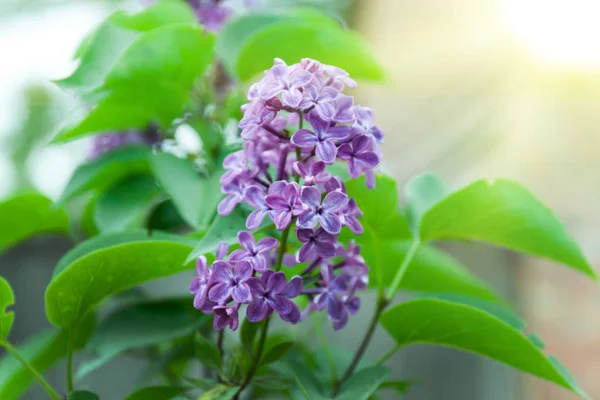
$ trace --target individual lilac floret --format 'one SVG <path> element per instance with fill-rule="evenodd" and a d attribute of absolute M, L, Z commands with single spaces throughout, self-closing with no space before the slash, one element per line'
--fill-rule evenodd
<path fill-rule="evenodd" d="M 249 303 L 252 297 L 247 282 L 252 275 L 253 268 L 248 261 L 240 261 L 236 263 L 235 268 L 227 261 L 216 261 L 213 265 L 213 276 L 216 284 L 211 288 L 208 295 L 210 300 L 219 304 L 225 304 L 231 296 L 234 301 L 238 303 Z"/>
<path fill-rule="evenodd" d="M 265 255 L 273 249 L 277 247 L 278 243 L 276 239 L 270 237 L 262 238 L 257 244 L 251 233 L 246 231 L 238 232 L 238 240 L 242 248 L 232 252 L 229 258 L 229 262 L 236 264 L 236 269 L 240 261 L 248 261 L 252 267 L 256 272 L 263 273 L 268 270 L 267 260 L 266 260 Z"/>
<path fill-rule="evenodd" d="M 248 305 L 247 312 L 247 317 L 250 322 L 258 322 L 271 315 L 273 311 L 277 312 L 282 319 L 293 324 L 297 323 L 300 318 L 300 311 L 297 305 L 288 299 L 298 296 L 302 289 L 302 278 L 298 276 L 293 277 L 287 285 L 285 275 L 281 272 L 276 272 L 268 271 L 259 278 L 251 278 L 248 282 L 252 292 L 253 301 Z"/>
<path fill-rule="evenodd" d="M 231 306 L 215 306 L 214 309 L 215 316 L 214 319 L 214 326 L 213 324 L 215 330 L 220 330 L 227 326 L 233 331 L 236 330 L 239 324 L 239 313 L 238 313 L 240 305 L 237 303 Z"/>
<path fill-rule="evenodd" d="M 305 210 L 299 201 L 300 193 L 300 186 L 295 182 L 287 184 L 283 190 L 283 194 L 274 193 L 267 195 L 265 199 L 266 205 L 270 207 L 274 212 L 274 216 L 273 218 L 275 225 L 278 230 L 283 230 L 291 223 L 292 217 L 301 214 Z"/>
<path fill-rule="evenodd" d="M 322 267 L 321 272 L 323 286 L 317 290 L 320 292 L 315 296 L 314 301 L 317 311 L 326 308 L 330 319 L 334 321 L 347 321 L 347 311 L 344 303 L 345 297 L 348 292 L 348 277 L 345 275 L 334 275 L 332 265 L 329 265 Z M 344 326 L 339 326 L 339 329 Z"/>
<path fill-rule="evenodd" d="M 260 93 L 262 99 L 267 100 L 271 99 L 276 96 L 281 95 L 281 100 L 284 105 L 294 108 L 298 106 L 302 100 L 302 93 L 299 89 L 306 85 L 311 81 L 313 77 L 311 73 L 305 70 L 298 68 L 289 68 L 282 59 L 275 59 L 275 65 L 266 73 L 267 81 Z"/>
<path fill-rule="evenodd" d="M 237 178 L 236 180 L 222 187 L 222 192 L 227 196 L 222 199 L 218 205 L 217 210 L 219 215 L 224 216 L 229 215 L 237 205 L 244 200 L 245 193 L 246 189 L 245 182 Z"/>
<path fill-rule="evenodd" d="M 336 235 L 340 233 L 342 225 L 339 212 L 346 207 L 348 200 L 348 196 L 340 192 L 331 192 L 326 195 L 321 203 L 321 194 L 319 190 L 313 187 L 303 187 L 301 195 L 301 202 L 306 206 L 306 211 L 298 217 L 297 225 L 301 228 L 306 228 L 313 229 L 320 222 L 322 228 L 329 234 Z"/>
<path fill-rule="evenodd" d="M 348 169 L 352 178 L 357 178 L 363 171 L 375 168 L 379 162 L 379 157 L 371 150 L 372 146 L 372 140 L 366 135 L 361 135 L 354 138 L 350 144 L 346 143 L 339 147 L 338 152 L 338 156 L 343 160 L 348 161 Z"/>
<path fill-rule="evenodd" d="M 205 256 L 199 256 L 196 262 L 196 266 L 197 276 L 192 279 L 189 290 L 194 296 L 194 307 L 199 310 L 204 310 L 207 303 L 209 301 L 207 297 L 208 292 L 214 281 L 212 274 L 212 270 L 209 269 L 207 265 L 207 260 Z"/>
<path fill-rule="evenodd" d="M 312 107 L 323 118 L 335 114 L 335 110 L 333 102 L 340 92 L 331 86 L 326 86 L 314 77 L 310 84 L 304 90 L 302 100 L 298 106 L 301 109 L 308 109 Z"/>
<path fill-rule="evenodd" d="M 325 162 L 319 161 L 311 164 L 309 168 L 305 163 L 299 162 L 295 162 L 293 165 L 294 170 L 298 175 L 304 179 L 304 185 L 308 186 L 312 186 L 318 184 L 323 184 L 331 179 L 331 175 L 325 170 Z"/>
<path fill-rule="evenodd" d="M 342 224 L 349 227 L 353 234 L 357 235 L 361 235 L 364 231 L 363 227 L 358 218 L 362 216 L 363 214 L 356 203 L 355 199 L 351 198 L 348 202 L 347 207 L 343 209 L 341 218 Z"/>
<path fill-rule="evenodd" d="M 330 258 L 336 255 L 336 251 L 335 247 L 336 237 L 328 233 L 321 227 L 315 231 L 312 229 L 298 229 L 297 234 L 298 239 L 303 243 L 296 256 L 296 260 L 300 263 L 303 263 L 312 259 L 316 256 L 326 258 Z"/>
<path fill-rule="evenodd" d="M 296 132 L 291 139 L 291 142 L 298 147 L 307 148 L 315 148 L 316 154 L 325 164 L 332 164 L 335 160 L 337 153 L 336 141 L 343 139 L 350 135 L 351 129 L 346 126 L 333 126 L 319 117 L 316 113 L 313 112 L 307 116 L 313 130 L 305 129 L 301 129 Z"/>

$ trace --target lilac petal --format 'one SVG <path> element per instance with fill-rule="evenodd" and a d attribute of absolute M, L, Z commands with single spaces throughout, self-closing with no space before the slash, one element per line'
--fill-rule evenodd
<path fill-rule="evenodd" d="M 292 324 L 296 324 L 300 321 L 301 317 L 301 313 L 299 308 L 298 307 L 295 303 L 291 302 L 292 310 L 291 308 L 290 312 L 284 315 L 280 315 L 281 319 L 285 321 Z"/>
<path fill-rule="evenodd" d="M 286 280 L 284 272 L 277 272 L 272 275 L 268 279 L 266 288 L 268 293 L 272 295 L 281 293 L 285 288 L 286 284 Z"/>
<path fill-rule="evenodd" d="M 323 141 L 325 142 L 320 142 L 316 144 L 316 154 L 321 160 L 327 164 L 332 164 L 335 160 L 337 153 L 337 149 L 335 144 L 329 141 Z"/>
<path fill-rule="evenodd" d="M 196 269 L 197 273 L 200 278 L 206 278 L 208 274 L 207 259 L 204 255 L 197 257 L 196 264 Z"/>
<path fill-rule="evenodd" d="M 355 315 L 358 311 L 360 307 L 360 298 L 359 298 L 355 296 L 351 298 L 346 302 L 346 307 L 349 312 L 353 315 Z"/>
<path fill-rule="evenodd" d="M 317 253 L 322 257 L 327 258 L 334 257 L 336 254 L 336 249 L 334 244 L 329 242 L 315 242 L 314 247 Z"/>
<path fill-rule="evenodd" d="M 298 87 L 306 85 L 312 80 L 313 76 L 311 73 L 305 70 L 296 70 L 290 74 L 289 84 L 293 87 Z"/>
<path fill-rule="evenodd" d="M 275 225 L 278 230 L 284 230 L 291 222 L 292 217 L 292 213 L 289 211 L 280 211 L 277 215 L 274 220 Z"/>
<path fill-rule="evenodd" d="M 218 281 L 223 282 L 229 282 L 233 280 L 233 275 L 231 265 L 228 261 L 214 261 L 212 270 L 214 278 Z"/>
<path fill-rule="evenodd" d="M 250 232 L 246 231 L 242 231 L 238 233 L 237 237 L 240 244 L 242 248 L 243 248 L 249 252 L 254 252 L 256 248 L 256 243 L 254 238 Z"/>
<path fill-rule="evenodd" d="M 297 89 L 289 89 L 291 90 L 286 90 L 282 92 L 282 102 L 286 105 L 293 108 L 297 108 L 302 100 L 302 93 Z"/>
<path fill-rule="evenodd" d="M 308 121 L 313 128 L 315 132 L 319 133 L 320 132 L 324 132 L 328 126 L 330 122 L 325 121 L 320 117 L 318 113 L 314 112 L 311 112 L 308 116 Z"/>
<path fill-rule="evenodd" d="M 261 297 L 262 298 L 257 298 L 252 301 L 248 306 L 246 310 L 246 315 L 249 321 L 253 322 L 257 322 L 263 320 L 267 315 L 268 309 L 268 305 L 265 299 Z"/>
<path fill-rule="evenodd" d="M 237 309 L 234 314 L 232 314 L 229 320 L 229 327 L 231 331 L 236 331 L 239 325 L 239 317 L 237 311 Z"/>
<path fill-rule="evenodd" d="M 366 185 L 368 189 L 374 189 L 376 185 L 376 183 L 375 174 L 373 170 L 367 170 L 366 172 L 365 170 L 366 180 Z"/>
<path fill-rule="evenodd" d="M 319 190 L 313 187 L 303 187 L 301 195 L 301 201 L 311 209 L 316 210 L 320 206 L 321 200 L 321 194 Z"/>
<path fill-rule="evenodd" d="M 216 259 L 219 260 L 223 260 L 227 255 L 229 251 L 229 245 L 227 242 L 223 241 L 218 245 L 216 252 Z"/>
<path fill-rule="evenodd" d="M 298 229 L 297 232 L 297 237 L 300 242 L 305 243 L 309 241 L 313 237 L 314 233 L 315 232 L 311 229 Z"/>
<path fill-rule="evenodd" d="M 260 90 L 260 95 L 261 99 L 266 100 L 270 99 L 276 96 L 284 90 L 284 88 L 281 84 L 277 83 L 270 83 L 272 84 L 267 84 L 263 86 L 261 92 Z"/>
<path fill-rule="evenodd" d="M 352 232 L 352 233 L 356 235 L 360 235 L 364 233 L 364 229 L 362 225 L 357 218 L 356 218 L 352 216 L 346 216 L 345 219 L 345 223 L 349 228 Z"/>
<path fill-rule="evenodd" d="M 315 256 L 315 243 L 311 242 L 307 242 L 300 248 L 297 254 L 297 260 L 299 263 L 303 263 L 311 259 Z"/>
<path fill-rule="evenodd" d="M 268 190 L 268 194 L 281 194 L 287 183 L 286 181 L 281 180 L 275 182 L 271 184 Z"/>
<path fill-rule="evenodd" d="M 265 257 L 260 254 L 250 259 L 252 267 L 253 267 L 255 271 L 262 273 L 268 269 Z"/>
<path fill-rule="evenodd" d="M 230 214 L 233 210 L 240 200 L 238 194 L 230 194 L 223 198 L 218 205 L 217 211 L 220 216 L 225 216 Z"/>
<path fill-rule="evenodd" d="M 303 281 L 302 277 L 298 276 L 293 276 L 289 281 L 286 287 L 283 292 L 281 292 L 282 295 L 287 297 L 289 298 L 293 298 L 299 295 L 302 290 L 303 286 Z"/>
<path fill-rule="evenodd" d="M 333 119 L 333 118 L 335 114 L 335 109 L 334 104 L 330 102 L 326 102 L 324 103 L 320 102 L 315 106 L 315 110 L 318 114 L 318 115 L 324 119 L 329 120 Z"/>
<path fill-rule="evenodd" d="M 299 216 L 297 222 L 297 226 L 301 228 L 308 228 L 312 229 L 313 228 L 317 225 L 319 218 L 316 212 L 314 211 L 309 211 Z"/>
<path fill-rule="evenodd" d="M 207 293 L 208 291 L 206 286 L 199 291 L 195 294 L 193 304 L 194 308 L 201 310 L 205 304 L 207 300 Z"/>
<path fill-rule="evenodd" d="M 265 237 L 265 238 L 260 239 L 258 243 L 256 248 L 259 254 L 273 249 L 277 247 L 278 243 L 277 239 L 269 237 Z"/>
<path fill-rule="evenodd" d="M 285 297 L 281 295 L 275 295 L 267 300 L 268 304 L 279 314 L 282 315 L 288 314 L 292 309 L 292 301 Z"/>
<path fill-rule="evenodd" d="M 336 320 L 340 320 L 343 318 L 345 310 L 344 304 L 341 299 L 334 295 L 327 295 L 327 312 L 331 319 Z"/>
<path fill-rule="evenodd" d="M 239 303 L 248 303 L 250 302 L 252 298 L 251 293 L 249 287 L 245 284 L 241 284 L 233 288 L 232 293 L 233 300 Z"/>
<path fill-rule="evenodd" d="M 233 263 L 236 263 L 243 260 L 248 259 L 249 255 L 247 251 L 241 249 L 237 249 L 232 252 L 229 257 L 229 261 Z"/>
<path fill-rule="evenodd" d="M 333 213 L 325 212 L 321 214 L 319 219 L 324 230 L 333 235 L 336 235 L 340 233 L 342 225 L 339 216 Z"/>
<path fill-rule="evenodd" d="M 346 194 L 339 192 L 331 192 L 327 194 L 322 203 L 322 210 L 325 212 L 336 212 L 341 210 L 345 208 L 348 202 L 348 197 Z"/>
<path fill-rule="evenodd" d="M 369 150 L 369 149 L 371 145 L 371 141 L 368 136 L 364 135 L 362 135 L 355 137 L 352 141 L 352 146 L 354 150 L 355 153 L 360 153 Z"/>
<path fill-rule="evenodd" d="M 281 81 L 286 79 L 288 75 L 288 67 L 283 60 L 279 59 L 276 59 L 277 62 L 275 64 L 270 70 L 270 71 L 273 76 L 277 81 Z"/>
<path fill-rule="evenodd" d="M 246 221 L 246 227 L 247 229 L 254 230 L 258 228 L 261 224 L 268 213 L 268 212 L 269 211 L 265 210 L 258 209 L 251 212 Z"/>
<path fill-rule="evenodd" d="M 340 319 L 338 320 L 334 320 L 333 323 L 333 327 L 336 331 L 341 329 L 345 327 L 347 323 L 349 318 L 348 313 L 344 310 Z"/>
<path fill-rule="evenodd" d="M 317 139 L 317 135 L 313 132 L 309 130 L 305 129 L 300 129 L 292 136 L 291 141 L 293 144 L 299 147 L 312 147 L 316 145 L 318 141 Z"/>
<path fill-rule="evenodd" d="M 315 240 L 319 242 L 326 242 L 335 243 L 336 241 L 336 237 L 328 233 L 324 230 L 322 228 L 318 228 L 314 236 Z"/>
<path fill-rule="evenodd" d="M 348 288 L 348 276 L 346 275 L 337 275 L 330 283 L 330 290 L 336 293 L 340 294 L 344 294 L 347 292 Z"/>
<path fill-rule="evenodd" d="M 360 176 L 362 172 L 358 162 L 357 162 L 356 158 L 352 157 L 350 160 L 348 164 L 348 168 L 349 172 L 351 178 L 356 178 Z"/>
<path fill-rule="evenodd" d="M 227 299 L 232 291 L 233 287 L 227 283 L 222 282 L 217 284 L 211 288 L 208 294 L 209 299 L 217 303 L 224 303 Z"/>
<path fill-rule="evenodd" d="M 339 91 L 332 87 L 328 86 L 323 88 L 319 94 L 318 99 L 322 102 L 326 102 L 334 100 L 338 95 Z"/>
<path fill-rule="evenodd" d="M 344 126 L 334 126 L 336 127 L 329 128 L 327 132 L 323 137 L 324 139 L 331 140 L 338 140 L 343 139 L 349 136 L 351 132 L 351 131 L 350 127 Z"/>
<path fill-rule="evenodd" d="M 214 330 L 220 330 L 227 326 L 228 322 L 229 322 L 228 319 L 220 315 L 216 314 L 214 318 L 213 326 Z"/>
<path fill-rule="evenodd" d="M 296 171 L 299 175 L 303 177 L 309 174 L 305 164 L 301 162 L 294 162 L 293 167 L 294 171 Z"/>
<path fill-rule="evenodd" d="M 266 205 L 264 200 L 265 196 L 264 190 L 257 186 L 250 186 L 246 191 L 245 196 L 248 203 L 254 207 L 259 207 L 263 208 Z"/>
<path fill-rule="evenodd" d="M 287 253 L 285 255 L 284 253 L 282 264 L 287 267 L 292 267 L 297 265 L 297 262 L 295 256 L 291 254 Z"/>
<path fill-rule="evenodd" d="M 262 281 L 258 278 L 252 277 L 254 278 L 247 279 L 246 284 L 249 288 L 252 295 L 255 300 L 254 299 L 255 302 L 257 297 L 262 297 L 266 291 L 265 286 Z"/>
<path fill-rule="evenodd" d="M 289 206 L 288 202 L 282 195 L 273 193 L 274 194 L 270 194 L 265 197 L 265 203 L 272 209 L 277 211 L 288 210 Z"/>
<path fill-rule="evenodd" d="M 320 161 L 313 163 L 310 168 L 311 175 L 315 176 L 325 171 L 325 163 L 321 161 Z"/>
<path fill-rule="evenodd" d="M 356 159 L 360 160 L 361 163 L 371 168 L 372 168 L 376 167 L 379 162 L 379 157 L 373 152 L 365 152 L 354 155 Z"/>
<path fill-rule="evenodd" d="M 197 293 L 203 285 L 203 280 L 199 277 L 195 277 L 191 280 L 189 288 L 189 292 L 193 294 Z"/>
<path fill-rule="evenodd" d="M 338 151 L 337 156 L 343 160 L 349 160 L 352 158 L 353 154 L 352 148 L 351 148 L 350 144 L 346 143 L 338 147 Z"/>
<path fill-rule="evenodd" d="M 290 205 L 295 204 L 299 196 L 299 188 L 298 183 L 294 182 L 289 184 L 284 188 L 284 196 L 287 200 Z"/>
<path fill-rule="evenodd" d="M 314 299 L 314 305 L 317 311 L 318 310 L 323 310 L 327 305 L 328 294 L 325 292 L 317 295 Z"/>
<path fill-rule="evenodd" d="M 239 261 L 235 266 L 233 270 L 233 274 L 234 278 L 238 283 L 238 284 L 247 280 L 252 276 L 253 269 L 248 261 Z"/>

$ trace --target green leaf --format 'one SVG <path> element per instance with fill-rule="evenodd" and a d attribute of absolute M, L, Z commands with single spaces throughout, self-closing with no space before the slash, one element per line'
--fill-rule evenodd
<path fill-rule="evenodd" d="M 337 400 L 364 400 L 368 399 L 370 395 L 376 392 L 380 385 L 387 377 L 389 373 L 389 369 L 382 366 L 373 366 L 359 371 L 352 375 L 346 383 L 341 387 L 339 395 L 334 398 Z"/>
<path fill-rule="evenodd" d="M 100 400 L 98 396 L 95 394 L 89 391 L 83 390 L 77 390 L 72 392 L 67 396 L 67 400 Z"/>
<path fill-rule="evenodd" d="M 232 399 L 239 389 L 239 387 L 232 387 L 224 385 L 219 385 L 206 392 L 201 395 L 197 400 L 228 400 Z"/>
<path fill-rule="evenodd" d="M 415 383 L 412 381 L 392 380 L 394 381 L 387 381 L 382 383 L 379 387 L 379 389 L 394 389 L 397 393 L 399 395 L 405 395 L 408 391 L 410 387 Z"/>
<path fill-rule="evenodd" d="M 186 255 L 193 249 L 188 239 L 174 235 L 163 234 L 146 240 L 128 242 L 92 251 L 76 259 L 60 273 L 56 273 L 45 292 L 46 315 L 52 324 L 63 327 L 69 327 L 79 320 L 102 300 L 111 295 L 130 288 L 147 281 L 167 276 L 193 268 L 192 265 L 184 263 Z"/>
<path fill-rule="evenodd" d="M 94 210 L 96 202 L 98 195 L 94 195 L 89 199 L 87 201 L 83 207 L 81 212 L 80 221 L 81 228 L 87 237 L 92 237 L 98 235 L 99 231 L 94 220 Z"/>
<path fill-rule="evenodd" d="M 195 351 L 201 363 L 215 370 L 220 371 L 222 364 L 221 360 L 221 356 L 215 342 L 208 339 L 203 336 L 198 332 L 195 336 Z"/>
<path fill-rule="evenodd" d="M 158 204 L 152 211 L 148 223 L 148 228 L 151 230 L 175 230 L 186 226 L 186 222 L 182 218 L 172 201 L 169 199 Z"/>
<path fill-rule="evenodd" d="M 380 80 L 384 79 L 384 72 L 363 39 L 353 32 L 345 30 L 333 19 L 313 10 L 292 11 L 285 14 L 270 13 L 246 14 L 227 24 L 220 35 L 217 45 L 217 51 L 231 71 L 245 82 L 273 65 L 273 58 L 280 57 L 289 64 L 298 62 L 305 57 L 314 58 L 326 64 L 334 65 L 344 69 L 354 78 L 361 79 Z M 243 42 L 238 39 L 244 37 Z"/>
<path fill-rule="evenodd" d="M 375 189 L 368 190 L 364 178 L 351 180 L 346 183 L 349 196 L 355 199 L 364 214 L 361 220 L 365 233 L 356 237 L 347 230 L 342 231 L 341 239 L 345 242 L 354 239 L 361 247 L 362 255 L 371 269 L 370 278 L 370 285 L 382 288 L 391 284 L 398 269 L 408 252 L 412 241 L 407 221 L 403 214 L 398 211 L 397 183 L 389 176 L 377 175 Z M 491 289 L 472 274 L 457 261 L 432 247 L 421 244 L 408 268 L 400 286 L 401 289 L 417 291 L 462 293 L 487 299 L 498 298 Z"/>
<path fill-rule="evenodd" d="M 421 220 L 428 210 L 440 200 L 449 194 L 450 190 L 442 179 L 432 173 L 426 173 L 413 180 L 409 181 L 405 188 L 405 192 L 407 204 L 407 219 L 411 228 L 411 231 L 415 237 L 419 237 L 420 226 Z"/>
<path fill-rule="evenodd" d="M 102 85 L 107 74 L 114 66 L 127 48 L 146 31 L 165 25 L 177 23 L 194 23 L 196 19 L 191 9 L 179 1 L 169 1 L 161 0 L 136 15 L 128 15 L 120 11 L 110 16 L 94 31 L 83 41 L 76 53 L 76 57 L 79 61 L 79 66 L 71 76 L 55 82 L 64 88 L 74 90 L 81 95 L 84 95 L 93 89 Z"/>
<path fill-rule="evenodd" d="M 186 263 L 190 262 L 202 255 L 214 253 L 218 245 L 222 241 L 232 244 L 237 242 L 237 234 L 240 230 L 244 230 L 247 213 L 246 213 L 238 207 L 228 216 L 215 218 L 212 224 L 206 233 L 194 248 L 187 258 Z"/>
<path fill-rule="evenodd" d="M 254 339 L 258 331 L 262 325 L 261 323 L 257 323 L 251 322 L 247 319 L 244 319 L 241 326 L 240 335 L 241 342 L 243 346 L 250 355 L 254 354 L 253 353 L 253 347 Z"/>
<path fill-rule="evenodd" d="M 135 176 L 120 182 L 115 186 L 99 195 L 95 204 L 94 211 L 94 216 L 95 224 L 102 233 L 118 232 L 143 227 L 149 210 L 148 209 L 153 199 L 160 195 L 161 191 L 152 178 L 145 176 Z"/>
<path fill-rule="evenodd" d="M 5 341 L 10 333 L 13 324 L 14 318 L 14 311 L 7 309 L 14 305 L 14 294 L 12 289 L 10 285 L 4 278 L 0 276 L 0 342 Z"/>
<path fill-rule="evenodd" d="M 195 80 L 205 72 L 214 57 L 214 39 L 212 35 L 206 34 L 198 27 L 188 24 L 175 24 L 157 28 L 143 34 L 125 50 L 107 75 L 102 86 L 97 91 L 99 99 L 96 107 L 91 110 L 77 123 L 62 130 L 54 139 L 54 143 L 64 142 L 94 133 L 146 127 L 153 121 L 164 127 L 170 125 L 173 120 L 182 114 L 189 97 L 189 93 Z"/>
<path fill-rule="evenodd" d="M 547 258 L 567 265 L 593 278 L 597 277 L 595 270 L 588 262 L 577 244 L 552 212 L 526 189 L 517 183 L 506 180 L 497 180 L 493 182 L 479 180 L 435 202 L 431 201 L 427 211 L 422 215 L 419 233 L 421 240 L 448 239 L 474 240 L 487 242 L 515 250 Z M 408 186 L 414 189 L 420 186 L 419 181 L 430 179 L 426 175 L 415 178 Z"/>
<path fill-rule="evenodd" d="M 77 378 L 80 379 L 123 352 L 130 350 L 172 341 L 193 334 L 206 318 L 201 314 L 194 310 L 190 298 L 174 299 L 136 303 L 119 309 L 107 317 L 97 328 L 88 342 L 86 347 L 87 351 L 96 354 L 97 358 L 84 362 L 80 367 L 77 373 Z"/>
<path fill-rule="evenodd" d="M 169 400 L 178 395 L 182 393 L 185 393 L 188 389 L 182 387 L 172 386 L 153 386 L 140 389 L 126 397 L 126 400 Z"/>
<path fill-rule="evenodd" d="M 66 356 L 69 339 L 69 332 L 54 328 L 42 331 L 28 338 L 17 347 L 17 351 L 29 364 L 42 374 Z M 15 400 L 20 398 L 35 380 L 30 371 L 20 362 L 6 353 L 0 361 L 0 398 L 4 400 Z M 79 324 L 74 343 L 74 350 L 82 348 L 88 339 L 95 326 L 95 320 L 92 314 Z"/>
<path fill-rule="evenodd" d="M 263 366 L 273 363 L 283 358 L 292 348 L 296 343 L 292 341 L 287 341 L 285 342 L 276 344 L 269 349 L 267 351 L 263 356 L 260 362 L 260 365 Z"/>
<path fill-rule="evenodd" d="M 141 146 L 129 146 L 116 150 L 112 151 L 94 160 L 81 165 L 75 171 L 61 197 L 59 203 L 63 204 L 90 190 L 102 191 L 128 176 L 144 174 L 150 172 L 149 158 L 152 154 L 151 149 Z"/>
<path fill-rule="evenodd" d="M 172 199 L 180 214 L 189 225 L 195 228 L 200 228 L 208 226 L 216 212 L 216 208 L 222 197 L 219 180 L 221 173 L 213 173 L 210 178 L 203 177 L 194 167 L 191 161 L 184 159 L 179 159 L 171 154 L 156 154 L 152 159 L 152 166 L 155 177 Z"/>
<path fill-rule="evenodd" d="M 588 398 L 561 366 L 553 358 L 547 358 L 544 354 L 527 336 L 504 321 L 477 308 L 465 305 L 437 299 L 416 299 L 398 305 L 386 311 L 381 318 L 381 323 L 400 347 L 415 343 L 427 343 L 453 347 L 485 356 L 555 383 L 573 391 L 583 397 Z"/>
<path fill-rule="evenodd" d="M 69 229 L 68 217 L 65 211 L 60 208 L 53 208 L 51 200 L 39 194 L 33 193 L 27 193 L 14 196 L 4 201 L 0 202 L 0 220 L 4 229 L 0 229 L 0 252 L 16 244 L 33 236 L 48 233 L 67 233 Z"/>
<path fill-rule="evenodd" d="M 187 377 L 183 376 L 182 379 L 194 386 L 204 390 L 206 390 L 210 389 L 216 385 L 217 383 L 215 380 L 207 378 L 195 378 Z"/>

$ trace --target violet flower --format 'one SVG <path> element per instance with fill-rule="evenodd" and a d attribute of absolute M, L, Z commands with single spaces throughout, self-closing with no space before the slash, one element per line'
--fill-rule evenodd
<path fill-rule="evenodd" d="M 365 135 L 361 135 L 354 138 L 350 144 L 346 143 L 341 146 L 338 150 L 338 157 L 344 160 L 348 161 L 348 169 L 352 178 L 357 178 L 365 170 L 375 168 L 379 162 L 379 158 L 371 149 L 371 139 Z"/>
<path fill-rule="evenodd" d="M 251 289 L 253 298 L 252 302 L 247 306 L 247 317 L 250 322 L 258 322 L 271 315 L 273 311 L 277 312 L 285 321 L 294 324 L 300 320 L 300 311 L 297 305 L 288 299 L 298 296 L 302 289 L 302 278 L 298 276 L 293 277 L 287 285 L 285 275 L 281 272 L 274 272 L 269 271 L 258 278 L 251 278 L 248 283 Z"/>
<path fill-rule="evenodd" d="M 304 210 L 301 203 L 299 201 L 300 190 L 299 185 L 295 182 L 287 184 L 283 190 L 283 194 L 273 193 L 266 196 L 265 203 L 275 212 L 274 221 L 275 225 L 278 230 L 283 230 L 291 223 L 292 217 L 301 214 Z"/>
<path fill-rule="evenodd" d="M 275 238 L 268 237 L 260 239 L 257 244 L 252 234 L 246 231 L 238 232 L 237 238 L 242 248 L 232 252 L 229 258 L 229 262 L 236 264 L 236 268 L 238 267 L 239 263 L 245 260 L 249 262 L 253 269 L 257 272 L 263 273 L 268 270 L 268 266 L 265 256 L 269 251 L 277 247 L 278 242 Z"/>
<path fill-rule="evenodd" d="M 334 321 L 341 321 L 347 317 L 347 312 L 345 307 L 343 297 L 348 293 L 348 277 L 345 275 L 334 275 L 333 270 L 331 265 L 327 265 L 321 269 L 321 273 L 323 282 L 323 286 L 317 290 L 320 292 L 315 296 L 314 301 L 317 310 L 321 310 L 327 307 L 327 312 L 330 318 Z"/>
<path fill-rule="evenodd" d="M 361 235 L 364 231 L 363 227 L 358 218 L 362 216 L 362 212 L 356 203 L 355 199 L 350 198 L 347 205 L 348 206 L 343 209 L 341 218 L 342 224 L 349 227 L 353 234 L 357 235 Z"/>
<path fill-rule="evenodd" d="M 196 309 L 203 310 L 208 300 L 207 294 L 214 281 L 211 270 L 207 266 L 207 258 L 204 256 L 199 256 L 196 261 L 196 266 L 197 276 L 192 279 L 189 290 L 194 296 L 194 300 L 193 304 Z"/>
<path fill-rule="evenodd" d="M 302 93 L 299 89 L 310 82 L 313 76 L 310 72 L 296 67 L 288 67 L 282 59 L 275 59 L 275 64 L 267 74 L 268 82 L 263 88 L 261 92 L 261 99 L 268 100 L 276 96 L 281 95 L 281 100 L 284 105 L 295 108 L 299 105 L 302 99 Z"/>
<path fill-rule="evenodd" d="M 310 112 L 308 119 L 313 129 L 314 130 L 300 129 L 291 137 L 291 142 L 295 145 L 302 148 L 315 148 L 317 156 L 326 164 L 332 164 L 335 160 L 337 153 L 337 148 L 334 142 L 345 138 L 351 133 L 351 129 L 346 126 L 333 126 L 319 117 L 315 112 Z"/>
<path fill-rule="evenodd" d="M 317 184 L 321 184 L 326 182 L 332 177 L 325 169 L 325 163 L 321 161 L 312 163 L 309 167 L 305 163 L 299 162 L 294 162 L 293 167 L 294 171 L 304 179 L 304 185 L 308 186 L 312 186 Z"/>
<path fill-rule="evenodd" d="M 248 303 L 252 298 L 247 282 L 252 275 L 253 268 L 248 261 L 240 261 L 236 263 L 235 268 L 227 261 L 216 261 L 213 265 L 213 276 L 216 284 L 210 289 L 208 295 L 210 300 L 220 304 L 225 304 L 230 296 L 238 303 Z"/>
<path fill-rule="evenodd" d="M 239 323 L 239 312 L 240 303 L 236 303 L 231 306 L 215 306 L 214 311 L 215 315 L 213 325 L 215 330 L 220 330 L 227 326 L 233 331 L 237 330 Z"/>
<path fill-rule="evenodd" d="M 321 194 L 319 190 L 313 187 L 303 187 L 301 195 L 301 202 L 306 206 L 306 211 L 298 217 L 297 225 L 301 228 L 315 228 L 320 221 L 321 227 L 329 234 L 336 235 L 340 233 L 342 225 L 340 217 L 338 214 L 348 204 L 348 195 L 337 191 L 329 192 L 321 203 Z"/>
<path fill-rule="evenodd" d="M 336 240 L 335 236 L 328 233 L 321 227 L 315 231 L 312 229 L 298 229 L 297 234 L 298 239 L 303 243 L 296 256 L 296 260 L 300 263 L 303 263 L 312 259 L 316 256 L 319 256 L 325 258 L 330 258 L 336 255 L 336 249 L 334 244 Z"/>

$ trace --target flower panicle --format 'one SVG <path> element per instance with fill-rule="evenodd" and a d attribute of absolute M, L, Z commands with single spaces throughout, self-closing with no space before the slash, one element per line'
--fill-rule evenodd
<path fill-rule="evenodd" d="M 214 326 L 216 330 L 228 326 L 233 330 L 238 326 L 240 306 L 246 304 L 246 317 L 254 323 L 276 312 L 284 321 L 295 324 L 310 313 L 326 309 L 335 329 L 344 328 L 350 315 L 356 313 L 361 305 L 357 292 L 367 289 L 369 268 L 360 254 L 360 248 L 352 240 L 345 246 L 337 240 L 344 226 L 357 236 L 363 233 L 360 217 L 362 213 L 356 201 L 349 197 L 341 178 L 327 168 L 335 162 L 347 163 L 349 177 L 356 178 L 364 174 L 369 188 L 375 187 L 374 173 L 382 156 L 383 133 L 374 123 L 371 109 L 354 104 L 354 98 L 344 92 L 357 86 L 344 70 L 309 59 L 290 66 L 276 58 L 274 64 L 259 82 L 249 88 L 248 103 L 242 106 L 243 117 L 239 124 L 244 148 L 227 156 L 223 163 L 226 172 L 219 178 L 225 198 L 218 205 L 218 215 L 227 216 L 239 203 L 246 203 L 253 209 L 246 221 L 247 231 L 238 232 L 240 248 L 227 256 L 226 244 L 221 245 L 212 268 L 208 268 L 205 256 L 198 259 L 197 275 L 190 286 L 196 308 L 206 313 L 215 313 Z M 265 237 L 257 241 L 249 231 L 256 230 L 268 217 L 280 232 L 293 229 L 300 245 L 295 254 L 283 254 L 283 265 L 307 264 L 302 273 L 287 279 L 285 273 L 275 270 L 277 254 L 286 245 L 273 238 Z M 309 305 L 303 311 L 291 300 L 301 295 L 309 297 Z"/>

